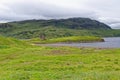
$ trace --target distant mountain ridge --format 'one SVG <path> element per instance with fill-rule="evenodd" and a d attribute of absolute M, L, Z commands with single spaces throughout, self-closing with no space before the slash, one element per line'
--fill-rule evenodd
<path fill-rule="evenodd" d="M 13 22 L 11 23 L 17 23 L 21 24 L 30 23 L 32 22 L 33 24 L 33 22 L 39 24 L 39 25 L 44 27 L 47 26 L 52 26 L 65 28 L 74 29 L 111 29 L 111 27 L 105 24 L 95 20 L 93 20 L 89 18 L 71 18 L 67 19 L 58 19 L 44 20 L 27 20 L 23 21 Z"/>
<path fill-rule="evenodd" d="M 48 38 L 64 37 L 67 36 L 105 36 L 109 37 L 114 36 L 120 36 L 120 30 L 115 30 L 111 29 L 111 27 L 101 22 L 87 18 L 71 18 L 67 19 L 59 19 L 43 20 L 33 20 L 17 21 L 5 23 L 1 23 L 0 26 L 0 35 L 13 37 L 18 38 L 26 39 L 40 37 L 41 34 L 43 34 Z"/>

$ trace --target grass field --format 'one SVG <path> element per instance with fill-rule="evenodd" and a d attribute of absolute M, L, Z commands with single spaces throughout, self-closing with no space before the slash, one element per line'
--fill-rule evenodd
<path fill-rule="evenodd" d="M 17 41 L 18 42 L 22 44 L 13 45 L 16 43 L 16 40 L 14 42 L 12 39 L 8 38 L 10 42 L 6 45 L 7 40 L 2 43 L 2 39 L 4 38 L 0 38 L 1 39 L 0 48 L 0 80 L 120 80 L 120 49 L 105 49 L 97 48 L 99 49 L 91 48 L 85 48 L 65 47 L 52 47 L 36 46 L 32 46 L 18 40 Z M 14 44 L 11 46 L 9 45 Z"/>
<path fill-rule="evenodd" d="M 39 38 L 35 38 L 28 40 L 27 41 L 27 42 L 40 44 L 43 43 L 41 44 L 48 43 L 66 43 L 79 42 L 102 42 L 105 40 L 100 37 L 88 36 L 70 36 L 72 37 L 68 37 L 54 38 L 50 39 L 42 40 Z"/>

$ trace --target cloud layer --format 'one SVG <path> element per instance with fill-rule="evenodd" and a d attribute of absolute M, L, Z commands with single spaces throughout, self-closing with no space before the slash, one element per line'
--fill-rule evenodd
<path fill-rule="evenodd" d="M 86 17 L 98 20 L 105 23 L 109 25 L 113 28 L 120 28 L 120 7 L 119 9 L 120 5 L 119 6 L 120 1 L 118 0 L 85 0 L 0 0 L 0 22 L 15 21 L 31 19 L 57 19 L 61 18 L 78 17 Z"/>

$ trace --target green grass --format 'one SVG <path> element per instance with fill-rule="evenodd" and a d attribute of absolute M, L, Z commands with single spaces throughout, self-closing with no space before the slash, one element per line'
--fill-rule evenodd
<path fill-rule="evenodd" d="M 27 42 L 34 43 L 62 43 L 60 42 L 66 43 L 79 42 L 101 42 L 105 40 L 99 37 L 89 36 L 73 36 L 71 37 L 67 37 L 55 38 L 43 40 L 39 39 L 41 38 L 36 38 L 29 40 L 27 40 Z"/>
<path fill-rule="evenodd" d="M 8 50 L 8 48 L 5 54 L 4 51 L 4 50 L 0 52 L 0 80 L 119 80 L 120 78 L 120 58 L 119 60 L 120 55 L 120 51 L 119 49 L 109 50 L 104 50 L 89 48 L 83 48 L 65 47 L 30 47 L 25 49 L 19 48 L 20 49 L 15 48 Z"/>
<path fill-rule="evenodd" d="M 105 49 L 97 48 L 99 49 L 91 48 L 85 48 L 65 47 L 54 47 L 34 46 L 27 46 L 21 43 L 21 45 L 24 45 L 24 47 L 14 46 L 6 48 L 0 48 L 0 80 L 120 80 L 120 49 Z"/>
<path fill-rule="evenodd" d="M 15 47 L 23 47 L 28 45 L 26 42 L 18 40 L 14 38 L 10 38 L 9 36 L 9 38 L 0 36 L 0 50 L 2 48 Z"/>

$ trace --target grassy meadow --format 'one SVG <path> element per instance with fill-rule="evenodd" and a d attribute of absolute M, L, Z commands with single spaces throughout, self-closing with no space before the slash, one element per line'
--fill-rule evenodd
<path fill-rule="evenodd" d="M 41 38 L 34 38 L 26 41 L 28 42 L 37 44 L 41 44 L 54 43 L 66 43 L 79 42 L 87 42 L 85 43 L 90 42 L 102 42 L 105 40 L 100 37 L 88 36 L 73 36 L 71 37 L 66 37 L 54 38 L 42 40 Z"/>
<path fill-rule="evenodd" d="M 120 49 L 112 49 L 92 48 L 85 48 L 67 47 L 53 47 L 37 46 L 33 46 L 23 41 L 18 40 L 11 38 L 0 37 L 0 80 L 120 80 Z"/>

